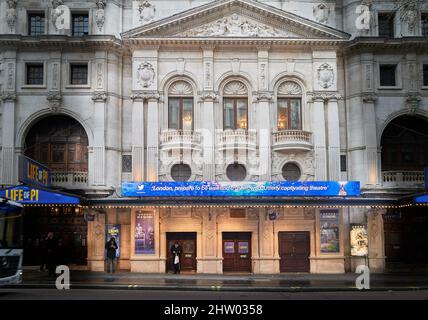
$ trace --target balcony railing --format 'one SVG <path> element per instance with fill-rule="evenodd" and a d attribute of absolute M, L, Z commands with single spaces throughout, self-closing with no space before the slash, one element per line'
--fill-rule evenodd
<path fill-rule="evenodd" d="M 71 189 L 84 188 L 88 186 L 88 172 L 61 172 L 55 171 L 51 173 L 51 181 L 53 186 L 66 188 Z"/>
<path fill-rule="evenodd" d="M 243 130 L 237 129 L 239 130 L 226 130 L 217 132 L 217 145 L 219 149 L 239 148 L 252 149 L 256 149 L 257 143 L 257 132 L 252 130 Z"/>
<path fill-rule="evenodd" d="M 402 188 L 400 187 L 409 188 L 420 188 L 424 186 L 425 179 L 423 171 L 382 171 L 382 185 L 385 187 Z"/>
<path fill-rule="evenodd" d="M 282 150 L 290 150 L 294 149 L 301 150 L 308 150 L 312 149 L 312 133 L 310 132 L 299 130 L 284 130 L 280 131 L 272 132 L 272 149 L 277 151 Z"/>
<path fill-rule="evenodd" d="M 200 133 L 195 131 L 189 130 L 167 130 L 162 132 L 160 138 L 160 142 L 161 148 L 167 149 L 182 148 L 193 148 L 200 147 L 202 142 L 202 138 Z"/>

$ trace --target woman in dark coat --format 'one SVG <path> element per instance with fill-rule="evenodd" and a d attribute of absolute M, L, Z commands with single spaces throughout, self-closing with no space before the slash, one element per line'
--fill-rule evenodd
<path fill-rule="evenodd" d="M 174 268 L 174 272 L 175 274 L 180 273 L 180 256 L 182 252 L 182 250 L 177 241 L 176 241 L 174 245 L 172 246 L 170 250 L 172 255 L 172 261 Z"/>
<path fill-rule="evenodd" d="M 115 268 L 116 252 L 118 248 L 118 246 L 116 242 L 114 237 L 113 237 L 106 243 L 105 248 L 107 252 L 107 272 L 110 273 L 110 269 L 113 274 L 115 272 Z"/>

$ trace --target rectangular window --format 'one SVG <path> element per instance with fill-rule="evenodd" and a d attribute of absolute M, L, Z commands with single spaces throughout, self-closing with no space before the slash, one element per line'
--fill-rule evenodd
<path fill-rule="evenodd" d="M 340 166 L 341 172 L 345 172 L 347 171 L 346 156 L 347 155 L 341 155 L 340 158 Z"/>
<path fill-rule="evenodd" d="M 278 131 L 285 130 L 301 130 L 301 100 L 294 98 L 279 98 L 277 105 L 278 105 L 277 116 L 278 117 L 277 122 Z"/>
<path fill-rule="evenodd" d="M 248 124 L 248 102 L 246 98 L 225 98 L 223 102 L 223 121 L 224 129 L 234 129 L 232 130 L 240 129 L 247 130 Z"/>
<path fill-rule="evenodd" d="M 31 36 L 36 36 L 45 34 L 45 18 L 44 13 L 33 13 L 28 15 L 28 34 Z"/>
<path fill-rule="evenodd" d="M 39 63 L 35 64 L 27 64 L 26 67 L 26 84 L 29 85 L 43 85 L 44 83 L 44 68 L 43 64 Z"/>
<path fill-rule="evenodd" d="M 132 172 L 132 155 L 122 155 L 122 172 L 124 173 L 128 173 Z"/>
<path fill-rule="evenodd" d="M 428 64 L 424 64 L 423 67 L 423 86 L 428 86 Z"/>
<path fill-rule="evenodd" d="M 168 103 L 168 128 L 178 130 L 186 130 L 190 131 L 193 130 L 193 98 L 169 98 Z"/>
<path fill-rule="evenodd" d="M 72 35 L 75 36 L 80 36 L 87 35 L 88 33 L 88 23 L 89 19 L 88 14 L 72 14 Z"/>
<path fill-rule="evenodd" d="M 379 69 L 380 75 L 380 86 L 396 86 L 396 65 L 380 65 Z"/>
<path fill-rule="evenodd" d="M 70 84 L 73 85 L 84 85 L 88 84 L 88 65 L 86 64 L 71 64 L 70 67 Z"/>
<path fill-rule="evenodd" d="M 421 14 L 421 25 L 422 31 L 421 29 L 422 36 L 428 36 L 428 13 L 426 12 Z"/>
<path fill-rule="evenodd" d="M 394 20 L 395 16 L 394 12 L 390 12 L 386 13 L 379 13 L 378 16 L 378 31 L 379 37 L 392 38 L 394 37 Z"/>

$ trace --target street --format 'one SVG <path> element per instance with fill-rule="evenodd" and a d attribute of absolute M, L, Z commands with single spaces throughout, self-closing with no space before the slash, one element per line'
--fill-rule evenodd
<path fill-rule="evenodd" d="M 211 291 L 147 290 L 136 290 L 132 289 L 118 290 L 73 289 L 69 290 L 43 289 L 3 288 L 0 291 L 0 300 L 186 300 L 190 301 L 197 300 L 280 300 L 371 300 L 428 300 L 428 290 L 403 291 L 390 291 L 320 292 L 225 292 Z"/>

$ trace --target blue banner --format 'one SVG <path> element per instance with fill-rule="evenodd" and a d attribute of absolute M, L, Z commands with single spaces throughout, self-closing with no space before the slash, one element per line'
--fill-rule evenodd
<path fill-rule="evenodd" d="M 26 186 L 17 186 L 9 188 L 0 190 L 0 197 L 6 198 L 19 203 L 24 204 L 80 204 L 80 199 L 77 197 L 70 196 L 52 192 L 47 191 Z"/>
<path fill-rule="evenodd" d="M 420 195 L 422 196 L 418 196 L 414 198 L 414 203 L 428 203 L 428 195 Z"/>
<path fill-rule="evenodd" d="M 24 156 L 20 156 L 19 161 L 19 181 L 25 184 L 38 187 L 44 187 L 49 188 L 51 185 L 51 173 L 49 169 L 41 164 L 31 159 Z"/>
<path fill-rule="evenodd" d="M 252 197 L 259 196 L 287 196 L 291 197 L 296 196 L 360 196 L 360 183 L 357 181 L 323 181 L 301 182 L 217 182 L 203 181 L 201 182 L 122 182 L 122 196 L 131 197 L 204 197 L 208 196 L 212 197 L 219 196 L 225 197 L 236 196 Z"/>

